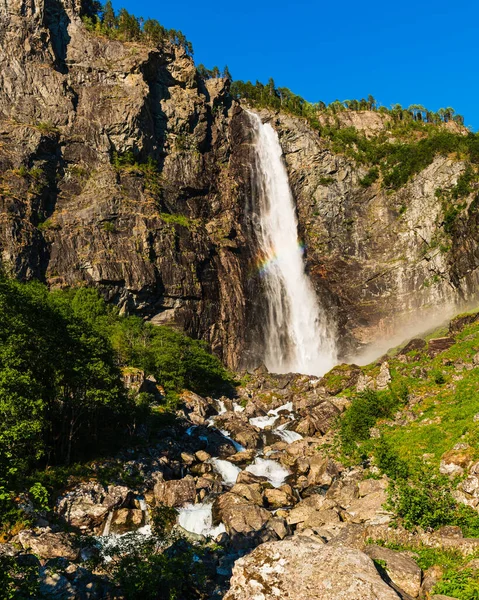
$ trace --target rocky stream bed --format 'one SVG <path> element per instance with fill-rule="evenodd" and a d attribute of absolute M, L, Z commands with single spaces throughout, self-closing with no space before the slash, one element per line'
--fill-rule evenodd
<path fill-rule="evenodd" d="M 0 554 L 14 556 L 22 563 L 39 565 L 45 597 L 72 598 L 103 598 L 124 597 L 108 580 L 104 565 L 152 535 L 151 515 L 157 506 L 177 509 L 173 538 L 192 547 L 210 542 L 211 550 L 207 558 L 210 583 L 209 597 L 231 600 L 286 598 L 301 600 L 351 598 L 361 599 L 426 598 L 440 575 L 421 571 L 411 553 L 394 551 L 375 544 L 374 540 L 406 544 L 412 541 L 435 548 L 455 549 L 466 555 L 479 549 L 479 539 L 464 539 L 459 528 L 447 527 L 434 533 L 412 533 L 391 525 L 392 516 L 386 508 L 388 480 L 367 465 L 347 468 L 329 456 L 334 439 L 331 426 L 350 401 L 325 387 L 322 379 L 296 375 L 275 376 L 259 369 L 239 390 L 236 398 L 209 399 L 186 391 L 175 421 L 164 428 L 160 444 L 122 458 L 125 475 L 134 476 L 135 484 L 105 483 L 91 480 L 69 485 L 56 501 L 56 519 L 38 517 L 35 528 L 19 532 L 12 540 L 0 546 Z M 385 362 L 373 386 L 387 385 L 388 369 Z M 359 387 L 365 385 L 358 372 L 351 368 L 351 377 Z M 475 477 L 473 465 L 469 482 Z M 156 551 L 166 551 L 160 544 Z"/>

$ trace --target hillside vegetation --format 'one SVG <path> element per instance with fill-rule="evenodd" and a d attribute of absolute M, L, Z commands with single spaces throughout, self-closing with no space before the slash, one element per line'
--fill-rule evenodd
<path fill-rule="evenodd" d="M 205 344 L 166 327 L 153 327 L 137 317 L 121 317 L 117 310 L 107 305 L 94 289 L 80 288 L 75 290 L 50 292 L 40 283 L 23 284 L 0 276 L 0 415 L 0 518 L 4 527 L 18 516 L 13 500 L 16 494 L 31 487 L 33 495 L 43 502 L 46 491 L 35 480 L 35 469 L 89 459 L 134 443 L 141 427 L 147 424 L 152 413 L 173 405 L 184 387 L 202 394 L 229 385 L 230 377 L 219 361 L 207 352 Z M 142 378 L 153 376 L 159 385 L 157 394 L 130 392 L 125 388 L 123 377 L 132 369 Z"/>

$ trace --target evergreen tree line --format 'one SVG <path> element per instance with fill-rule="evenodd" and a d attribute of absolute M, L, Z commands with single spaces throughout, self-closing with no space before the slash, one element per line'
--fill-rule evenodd
<path fill-rule="evenodd" d="M 345 110 L 360 111 L 364 110 L 375 111 L 388 114 L 396 121 L 413 121 L 437 124 L 452 121 L 464 126 L 464 119 L 462 115 L 456 114 L 452 107 L 442 108 L 435 112 L 429 110 L 421 105 L 415 104 L 405 108 L 398 104 L 393 105 L 391 109 L 379 104 L 371 94 L 366 98 L 342 101 L 336 100 L 328 104 L 322 101 L 315 103 L 310 103 L 300 96 L 293 93 L 288 88 L 276 87 L 274 80 L 271 77 L 266 85 L 258 81 L 254 84 L 249 81 L 234 81 L 231 87 L 231 93 L 237 99 L 244 99 L 256 105 L 282 110 L 310 119 L 314 122 L 318 113 L 329 113 L 334 115 Z"/>
<path fill-rule="evenodd" d="M 231 81 L 232 77 L 228 67 L 226 65 L 222 71 L 216 66 L 211 69 L 207 69 L 203 64 L 197 65 L 197 71 L 200 76 L 204 79 L 223 78 L 227 79 Z"/>
<path fill-rule="evenodd" d="M 136 17 L 128 12 L 125 8 L 121 8 L 117 14 L 113 8 L 112 3 L 108 0 L 103 7 L 99 2 L 84 3 L 82 13 L 83 22 L 90 31 L 123 41 L 136 41 L 149 43 L 157 46 L 167 41 L 183 48 L 189 56 L 193 56 L 193 47 L 182 32 L 174 29 L 167 29 L 155 19 L 145 19 L 141 17 Z"/>

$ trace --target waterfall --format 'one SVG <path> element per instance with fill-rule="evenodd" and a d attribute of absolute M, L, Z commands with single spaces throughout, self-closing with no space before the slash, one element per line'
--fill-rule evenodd
<path fill-rule="evenodd" d="M 298 226 L 294 202 L 277 134 L 269 123 L 263 124 L 259 116 L 248 111 L 254 131 L 254 149 L 255 167 L 253 175 L 254 188 L 253 199 L 254 205 L 253 224 L 259 247 L 258 271 L 263 279 L 267 305 L 264 326 L 264 362 L 269 371 L 277 373 L 296 372 L 313 375 L 322 375 L 336 364 L 336 347 L 334 333 L 326 315 L 320 308 L 315 291 L 305 272 L 303 260 L 303 248 L 298 238 Z"/>

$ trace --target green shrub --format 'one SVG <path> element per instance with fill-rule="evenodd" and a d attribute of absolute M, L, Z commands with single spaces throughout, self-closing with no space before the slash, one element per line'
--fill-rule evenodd
<path fill-rule="evenodd" d="M 455 570 L 448 570 L 443 576 L 440 582 L 434 586 L 433 591 L 434 594 L 450 596 L 459 600 L 479 600 L 479 571 L 471 569 L 464 569 L 459 571 Z"/>
<path fill-rule="evenodd" d="M 14 557 L 0 556 L 0 597 L 5 600 L 36 598 L 40 598 L 39 588 L 40 582 L 38 567 L 30 565 L 18 564 Z"/>
<path fill-rule="evenodd" d="M 108 233 L 115 233 L 116 231 L 116 229 L 115 224 L 109 221 L 106 221 L 101 224 L 101 226 L 102 230 Z"/>
<path fill-rule="evenodd" d="M 453 525 L 456 503 L 450 492 L 447 478 L 435 474 L 426 468 L 421 468 L 415 475 L 408 474 L 407 478 L 390 482 L 390 503 L 395 515 L 399 518 L 405 528 L 414 530 L 417 526 L 424 529 L 436 529 L 444 525 Z"/>
<path fill-rule="evenodd" d="M 381 437 L 375 447 L 374 452 L 375 461 L 378 468 L 392 479 L 406 479 L 409 474 L 409 469 L 407 463 L 401 459 L 396 451 L 392 447 L 384 437 Z"/>
<path fill-rule="evenodd" d="M 365 177 L 364 177 L 359 181 L 360 185 L 364 187 L 368 187 L 374 183 L 379 177 L 379 171 L 378 167 L 372 167 L 368 172 Z"/>
<path fill-rule="evenodd" d="M 182 540 L 180 540 L 163 552 L 159 554 L 148 544 L 121 558 L 118 564 L 114 567 L 113 576 L 125 597 L 131 600 L 204 600 L 208 598 L 205 588 L 206 579 L 204 565 L 200 559 L 201 551 L 199 547 L 194 547 Z"/>
<path fill-rule="evenodd" d="M 378 392 L 371 390 L 366 390 L 359 393 L 353 398 L 351 406 L 347 409 L 342 418 L 340 424 L 340 436 L 343 448 L 348 453 L 354 449 L 356 442 L 363 441 L 369 439 L 370 434 L 370 430 L 376 423 L 378 419 L 391 417 L 399 406 L 399 399 L 396 394 L 388 392 Z"/>
<path fill-rule="evenodd" d="M 470 507 L 457 502 L 452 495 L 451 481 L 446 477 L 435 473 L 433 469 L 424 465 L 418 465 L 415 470 L 407 469 L 393 470 L 391 475 L 396 475 L 396 479 L 391 481 L 389 489 L 389 503 L 394 513 L 400 520 L 402 525 L 407 529 L 413 530 L 417 527 L 433 530 L 445 525 L 451 525 L 460 527 L 466 537 L 479 537 L 479 514 Z"/>
<path fill-rule="evenodd" d="M 170 534 L 172 529 L 176 523 L 178 512 L 175 508 L 164 505 L 160 505 L 151 510 L 151 515 L 152 529 L 155 535 L 162 536 Z"/>

